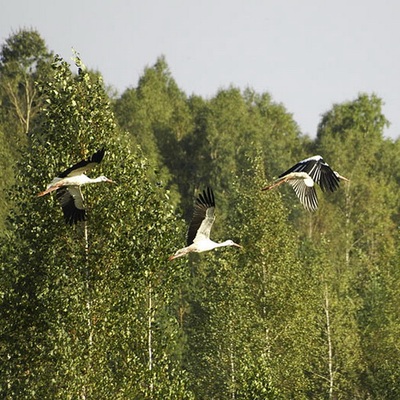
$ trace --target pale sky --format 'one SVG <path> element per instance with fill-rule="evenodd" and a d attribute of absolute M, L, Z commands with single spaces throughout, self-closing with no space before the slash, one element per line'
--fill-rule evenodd
<path fill-rule="evenodd" d="M 135 87 L 145 67 L 153 65 L 159 56 L 164 55 L 173 77 L 181 90 L 188 95 L 196 94 L 210 99 L 220 89 L 231 85 L 243 89 L 249 87 L 260 93 L 269 92 L 275 102 L 282 103 L 293 116 L 303 133 L 314 137 L 322 114 L 331 109 L 333 104 L 355 99 L 359 93 L 374 93 L 384 100 L 383 112 L 392 125 L 385 133 L 386 137 L 399 138 L 400 131 L 400 0 L 135 0 L 3 0 L 0 9 L 0 43 L 21 28 L 36 28 L 50 49 L 71 63 L 72 47 L 78 52 L 86 66 L 100 71 L 106 83 L 115 87 L 120 93 L 128 87 Z"/>

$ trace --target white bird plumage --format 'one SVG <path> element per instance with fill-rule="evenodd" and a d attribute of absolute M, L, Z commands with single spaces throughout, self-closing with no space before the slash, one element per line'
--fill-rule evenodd
<path fill-rule="evenodd" d="M 302 205 L 309 211 L 315 211 L 318 207 L 318 200 L 315 188 L 315 182 L 319 185 L 323 191 L 329 191 L 333 192 L 338 189 L 340 180 L 350 181 L 348 179 L 342 176 L 337 172 L 332 170 L 330 166 L 326 163 L 320 155 L 317 155 L 312 157 L 302 160 L 280 175 L 274 184 L 262 188 L 262 190 L 270 190 L 286 182 L 288 182 L 293 188 Z"/>
<path fill-rule="evenodd" d="M 61 205 L 66 223 L 71 225 L 80 221 L 85 220 L 86 214 L 84 206 L 84 199 L 80 187 L 87 184 L 103 182 L 116 183 L 103 175 L 93 179 L 84 174 L 89 171 L 101 162 L 104 156 L 105 151 L 104 148 L 99 150 L 90 157 L 75 164 L 61 173 L 56 177 L 52 181 L 47 187 L 45 191 L 40 192 L 37 196 L 43 196 L 53 191 L 57 191 L 56 196 Z"/>
<path fill-rule="evenodd" d="M 243 247 L 229 239 L 220 243 L 215 242 L 210 239 L 210 232 L 215 219 L 215 201 L 212 189 L 208 188 L 201 193 L 200 193 L 195 203 L 193 215 L 187 234 L 187 247 L 178 250 L 175 254 L 170 256 L 168 260 L 172 260 L 176 258 L 181 257 L 191 252 L 202 252 L 211 250 L 219 247 L 230 246 Z"/>

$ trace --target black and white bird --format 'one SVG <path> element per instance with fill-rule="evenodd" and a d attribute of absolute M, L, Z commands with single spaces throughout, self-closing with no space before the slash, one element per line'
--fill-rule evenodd
<path fill-rule="evenodd" d="M 219 243 L 215 242 L 210 239 L 210 232 L 215 219 L 215 201 L 212 189 L 208 188 L 201 193 L 200 193 L 195 203 L 193 215 L 187 234 L 187 247 L 178 250 L 175 254 L 170 256 L 168 260 L 172 260 L 176 258 L 181 257 L 191 252 L 202 252 L 211 250 L 215 248 L 227 246 L 235 246 L 241 248 L 242 246 L 230 240 Z"/>
<path fill-rule="evenodd" d="M 333 192 L 338 189 L 340 180 L 349 181 L 348 179 L 342 176 L 331 168 L 323 159 L 319 154 L 299 162 L 280 175 L 274 184 L 262 188 L 262 190 L 270 190 L 286 182 L 288 182 L 293 188 L 302 205 L 309 211 L 315 211 L 318 207 L 318 200 L 315 188 L 315 182 L 321 187 L 322 191 L 329 191 Z"/>
<path fill-rule="evenodd" d="M 81 190 L 81 186 L 86 184 L 102 182 L 116 183 L 105 176 L 100 176 L 94 179 L 90 178 L 84 174 L 89 171 L 101 162 L 104 156 L 105 152 L 104 148 L 99 150 L 90 157 L 77 163 L 64 171 L 57 176 L 52 181 L 47 187 L 45 191 L 40 192 L 37 196 L 43 196 L 53 191 L 57 191 L 56 196 L 61 205 L 66 223 L 71 225 L 75 224 L 79 221 L 83 221 L 86 217 L 86 213 L 84 205 L 84 199 Z"/>

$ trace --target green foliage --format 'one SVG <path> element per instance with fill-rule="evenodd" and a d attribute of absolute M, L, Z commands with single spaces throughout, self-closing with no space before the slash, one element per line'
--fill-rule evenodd
<path fill-rule="evenodd" d="M 180 183 L 171 174 L 182 168 L 179 162 L 183 157 L 181 153 L 179 143 L 186 134 L 192 129 L 191 118 L 186 101 L 186 97 L 178 88 L 169 71 L 165 61 L 161 56 L 152 68 L 146 68 L 136 89 L 127 89 L 116 102 L 115 109 L 118 121 L 121 127 L 131 133 L 134 141 L 141 146 L 145 155 L 154 169 L 154 181 L 166 187 L 174 187 Z M 172 194 L 172 201 L 176 202 L 176 198 Z"/>
<path fill-rule="evenodd" d="M 367 396 L 375 391 L 363 387 L 363 377 L 371 378 L 372 364 L 365 355 L 365 346 L 376 333 L 382 330 L 381 314 L 383 305 L 372 307 L 378 314 L 371 313 L 371 300 L 377 296 L 386 296 L 387 285 L 377 284 L 394 258 L 397 239 L 395 220 L 397 213 L 398 186 L 391 171 L 392 162 L 397 158 L 394 152 L 394 143 L 383 139 L 383 128 L 387 122 L 381 111 L 381 100 L 375 96 L 360 95 L 356 100 L 334 106 L 332 110 L 325 114 L 320 125 L 316 142 L 317 152 L 324 155 L 326 161 L 334 163 L 334 168 L 351 180 L 347 183 L 342 183 L 340 190 L 332 195 L 322 196 L 322 204 L 313 222 L 312 238 L 324 248 L 324 260 L 329 260 L 326 277 L 332 300 L 333 345 L 335 350 L 335 391 L 343 393 L 345 398 Z M 381 342 L 373 340 L 375 351 Z M 329 246 L 323 243 L 327 238 Z M 384 302 L 391 302 L 388 296 Z"/>
<path fill-rule="evenodd" d="M 204 255 L 201 262 L 193 259 L 193 286 L 189 302 L 191 310 L 187 319 L 188 341 L 187 367 L 192 377 L 193 390 L 201 398 L 214 398 L 218 395 L 227 398 L 234 396 L 241 398 L 285 398 L 305 396 L 308 385 L 308 379 L 304 372 L 308 356 L 302 349 L 310 346 L 314 335 L 311 309 L 315 307 L 309 271 L 302 269 L 300 263 L 296 261 L 297 249 L 296 241 L 289 228 L 283 207 L 278 197 L 273 194 L 268 198 L 260 191 L 254 192 L 254 187 L 260 187 L 264 179 L 259 160 L 253 163 L 249 160 L 252 165 L 252 174 L 247 170 L 231 187 L 229 203 L 233 212 L 224 223 L 228 228 L 224 234 L 243 245 L 244 249 L 238 252 L 232 248 Z"/>
<path fill-rule="evenodd" d="M 303 398 L 309 385 L 305 366 L 309 364 L 309 355 L 302 350 L 309 347 L 315 336 L 312 321 L 315 304 L 315 282 L 311 271 L 303 268 L 298 259 L 299 244 L 288 223 L 286 212 L 277 193 L 264 193 L 259 190 L 265 180 L 262 171 L 261 159 L 257 158 L 252 162 L 252 171 L 247 171 L 237 185 L 233 199 L 237 212 L 233 219 L 237 234 L 241 235 L 241 242 L 246 250 L 241 256 L 240 265 L 247 287 L 245 292 L 251 296 L 250 308 L 254 313 L 250 319 L 253 348 L 249 355 L 253 361 L 243 360 L 249 365 L 254 364 L 254 371 L 267 367 L 271 372 L 271 376 L 265 378 L 265 388 L 272 387 L 273 398 L 277 398 L 279 392 L 283 398 Z M 252 192 L 252 188 L 258 188 L 257 192 Z"/>
<path fill-rule="evenodd" d="M 38 113 L 43 105 L 43 99 L 40 95 L 35 82 L 39 80 L 44 80 L 49 74 L 51 55 L 47 49 L 44 41 L 36 30 L 20 30 L 7 38 L 0 51 L 0 131 L 1 155 L 0 182 L 0 231 L 2 236 L 5 228 L 3 221 L 12 204 L 7 192 L 14 181 L 14 171 L 18 161 L 26 148 L 28 140 L 28 132 L 34 127 Z"/>
<path fill-rule="evenodd" d="M 172 270 L 162 267 L 174 241 L 173 209 L 166 202 L 168 195 L 152 185 L 147 177 L 147 165 L 143 156 L 130 153 L 122 134 L 118 133 L 101 82 L 92 79 L 78 58 L 79 75 L 74 77 L 65 61 L 57 58 L 53 65 L 55 77 L 49 82 L 43 82 L 41 88 L 45 94 L 47 106 L 42 115 L 40 128 L 32 134 L 30 151 L 21 163 L 13 196 L 17 205 L 10 221 L 12 234 L 3 241 L 2 320 L 7 321 L 1 332 L 2 366 L 4 373 L 1 384 L 3 395 L 15 398 L 39 398 L 91 397 L 102 398 L 151 397 L 176 398 L 186 393 L 184 377 L 179 368 L 179 358 L 174 356 L 179 346 L 179 331 L 173 306 L 180 283 L 184 277 L 183 270 Z M 82 226 L 70 227 L 63 224 L 60 207 L 52 196 L 31 200 L 51 176 L 76 161 L 71 155 L 81 158 L 103 146 L 108 150 L 99 171 L 114 177 L 119 182 L 117 187 L 93 187 L 85 191 L 89 218 Z M 10 251 L 10 244 L 15 241 L 20 244 Z"/>
<path fill-rule="evenodd" d="M 398 289 L 399 287 L 399 281 L 398 254 L 391 263 L 386 264 L 386 268 L 381 270 L 376 270 L 369 279 L 369 283 L 365 295 L 365 300 L 362 312 L 363 328 L 363 338 L 362 347 L 365 359 L 366 359 L 365 384 L 374 398 L 395 398 L 399 396 L 399 371 L 398 366 L 400 362 L 400 353 L 397 344 L 397 339 L 399 335 L 399 311 L 398 306 L 400 298 Z"/>
<path fill-rule="evenodd" d="M 17 143 L 17 147 L 26 144 L 26 135 L 30 130 L 36 116 L 43 104 L 42 100 L 36 86 L 35 82 L 46 79 L 49 75 L 52 55 L 48 50 L 43 39 L 37 31 L 33 30 L 21 30 L 8 38 L 2 47 L 0 55 L 0 98 L 3 110 L 1 115 L 9 127 L 16 131 L 10 138 L 13 144 Z M 17 137 L 16 133 L 21 133 Z"/>
<path fill-rule="evenodd" d="M 7 194 L 9 189 L 13 182 L 13 171 L 12 167 L 14 163 L 12 156 L 11 146 L 9 142 L 6 138 L 2 130 L 0 128 L 0 236 L 4 234 L 6 229 L 5 220 L 10 207 L 10 201 Z"/>
<path fill-rule="evenodd" d="M 178 87 L 163 56 L 144 71 L 137 85 L 110 102 L 110 89 L 105 87 L 99 72 L 88 71 L 75 54 L 76 75 L 66 61 L 52 55 L 37 32 L 21 30 L 5 41 L 0 56 L 0 112 L 1 174 L 0 219 L 8 216 L 0 241 L 0 392 L 3 398 L 223 399 L 398 398 L 400 392 L 398 339 L 399 331 L 399 225 L 400 142 L 382 137 L 387 122 L 382 112 L 382 100 L 375 95 L 360 94 L 355 100 L 334 105 L 322 118 L 316 140 L 302 136 L 294 119 L 282 104 L 274 103 L 270 94 L 229 87 L 207 99 L 194 95 L 188 98 Z M 54 195 L 35 197 L 56 174 L 103 147 L 107 150 L 103 161 L 91 174 L 103 174 L 116 181 L 117 185 L 100 184 L 83 187 L 88 220 L 73 227 L 65 225 L 60 207 Z M 289 185 L 267 193 L 259 189 L 296 161 L 320 153 L 326 161 L 348 179 L 336 193 L 318 193 L 320 205 L 316 213 L 305 212 Z M 168 256 L 184 245 L 186 225 L 176 214 L 190 220 L 195 193 L 210 185 L 216 194 L 217 216 L 211 237 L 218 242 L 230 238 L 244 246 L 241 250 L 229 247 L 168 262 Z"/>

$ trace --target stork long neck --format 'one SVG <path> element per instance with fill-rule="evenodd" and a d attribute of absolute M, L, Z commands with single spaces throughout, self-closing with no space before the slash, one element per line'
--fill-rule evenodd
<path fill-rule="evenodd" d="M 222 247 L 227 246 L 231 244 L 231 241 L 230 240 L 226 240 L 223 242 L 217 243 L 216 247 Z"/>
<path fill-rule="evenodd" d="M 102 176 L 98 176 L 100 177 L 94 178 L 93 179 L 88 177 L 88 179 L 87 183 L 95 183 L 102 182 L 103 180 Z"/>

